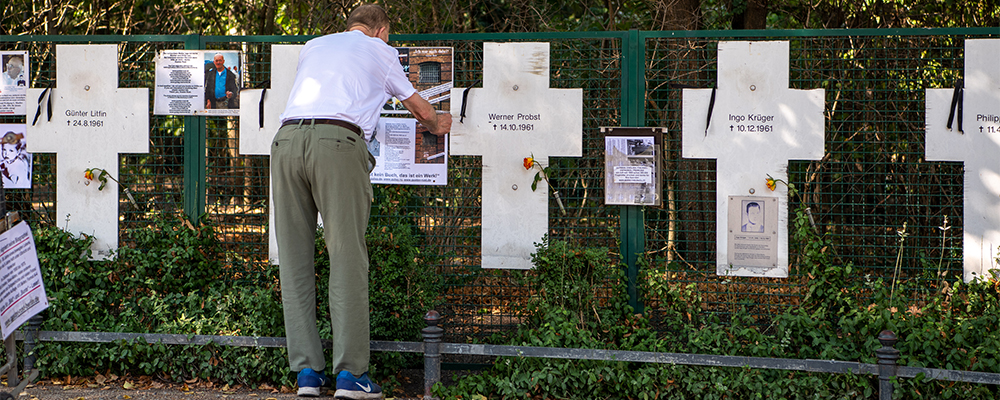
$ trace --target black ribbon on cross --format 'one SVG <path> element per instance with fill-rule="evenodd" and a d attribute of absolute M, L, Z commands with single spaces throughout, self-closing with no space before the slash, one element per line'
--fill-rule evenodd
<path fill-rule="evenodd" d="M 706 124 L 705 135 L 706 137 L 712 118 L 716 97 L 717 88 L 713 86 L 710 99 L 708 110 Z"/>
<path fill-rule="evenodd" d="M 262 88 L 261 96 L 259 102 L 259 128 L 263 129 L 264 125 L 264 103 L 266 95 L 267 87 L 270 83 L 270 80 L 265 80 L 259 84 L 257 88 Z"/>
<path fill-rule="evenodd" d="M 38 98 L 37 103 L 36 113 L 33 120 L 32 125 L 33 127 L 36 123 L 41 113 L 43 98 L 47 98 L 47 121 L 51 121 L 52 113 L 51 97 L 50 92 L 52 88 L 51 82 L 48 87 L 46 87 Z"/>
<path fill-rule="evenodd" d="M 712 89 L 707 115 L 705 133 L 707 137 L 707 132 L 712 119 L 716 97 L 717 87 L 713 86 Z M 684 89 L 688 88 L 695 89 L 706 89 L 703 87 L 701 87 L 678 83 L 670 83 L 670 89 Z"/>
<path fill-rule="evenodd" d="M 470 89 L 481 82 L 481 79 L 479 79 L 463 91 L 462 100 L 462 104 L 460 114 L 460 123 L 464 123 L 465 114 L 466 112 L 467 99 Z"/>
<path fill-rule="evenodd" d="M 963 121 L 964 85 L 963 79 L 958 79 L 956 87 L 954 90 L 949 113 L 947 128 L 951 131 L 953 124 L 956 115 L 957 110 L 958 127 L 958 131 L 964 134 Z"/>

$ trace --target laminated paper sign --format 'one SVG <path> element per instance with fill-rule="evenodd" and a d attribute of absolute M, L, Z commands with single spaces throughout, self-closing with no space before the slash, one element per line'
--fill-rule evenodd
<path fill-rule="evenodd" d="M 768 271 L 778 267 L 778 254 L 779 242 L 778 237 L 779 225 L 778 216 L 780 212 L 777 197 L 750 196 L 729 196 L 728 206 L 727 243 L 728 269 L 737 274 L 744 272 L 751 275 L 764 275 Z"/>
<path fill-rule="evenodd" d="M 27 89 L 30 84 L 29 70 L 29 57 L 27 51 L 0 51 L 0 68 L 2 68 L 2 73 L 0 73 L 0 115 L 26 115 L 26 99 Z"/>
<path fill-rule="evenodd" d="M 156 62 L 154 105 L 154 115 L 240 115 L 240 91 L 242 87 L 242 63 L 241 52 L 235 51 L 198 50 L 166 50 L 159 53 Z"/>
<path fill-rule="evenodd" d="M 26 222 L 21 222 L 0 235 L 0 282 L 4 282 L 0 287 L 0 330 L 4 339 L 8 338 L 18 327 L 30 318 L 48 307 L 48 303 L 33 238 Z"/>
<path fill-rule="evenodd" d="M 601 131 L 605 136 L 605 204 L 659 206 L 661 202 L 661 181 L 659 173 L 660 167 L 660 151 L 662 144 L 662 134 L 666 132 L 666 128 L 640 128 L 618 127 L 612 128 L 602 127 Z"/>

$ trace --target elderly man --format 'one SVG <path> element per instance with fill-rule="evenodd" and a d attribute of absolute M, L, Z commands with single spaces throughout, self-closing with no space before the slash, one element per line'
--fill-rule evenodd
<path fill-rule="evenodd" d="M 5 86 L 15 86 L 26 87 L 26 80 L 24 76 L 24 63 L 23 58 L 19 55 L 13 55 L 5 58 L 4 70 L 2 75 L 3 79 L 2 81 Z"/>
<path fill-rule="evenodd" d="M 205 85 L 206 109 L 216 109 L 239 108 L 235 103 L 235 95 L 239 93 L 239 89 L 236 75 L 225 67 L 225 57 L 219 53 L 215 53 L 213 60 L 214 67 L 206 71 L 205 80 Z"/>
<path fill-rule="evenodd" d="M 452 123 L 450 114 L 438 114 L 428 102 L 417 94 L 398 61 L 398 52 L 387 44 L 391 22 L 384 10 L 376 5 L 361 5 L 347 19 L 347 31 L 312 39 L 301 48 L 296 77 L 279 128 L 271 147 L 271 169 L 277 243 L 280 261 L 280 279 L 290 368 L 298 373 L 298 396 L 319 396 L 320 388 L 332 384 L 323 372 L 327 365 L 317 329 L 314 254 L 314 240 L 318 212 L 323 218 L 325 243 L 329 253 L 331 271 L 328 285 L 333 341 L 332 368 L 336 378 L 336 397 L 343 399 L 378 399 L 383 397 L 381 388 L 368 378 L 370 329 L 368 291 L 368 256 L 365 237 L 373 196 L 369 175 L 375 161 L 365 145 L 372 138 L 383 104 L 394 95 L 434 135 L 443 135 L 449 131 Z"/>

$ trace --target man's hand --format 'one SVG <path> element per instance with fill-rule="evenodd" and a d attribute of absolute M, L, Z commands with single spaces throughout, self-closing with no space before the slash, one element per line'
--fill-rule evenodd
<path fill-rule="evenodd" d="M 406 99 L 402 100 L 403 105 L 407 108 L 421 124 L 428 128 L 431 133 L 440 136 L 449 133 L 452 125 L 452 118 L 450 114 L 438 114 L 428 101 L 422 98 L 419 94 L 415 93 Z"/>
<path fill-rule="evenodd" d="M 440 136 L 444 135 L 450 132 L 453 120 L 451 114 L 447 113 L 443 113 L 441 114 L 437 114 L 437 120 L 438 132 L 431 131 L 431 133 Z"/>
<path fill-rule="evenodd" d="M 229 91 L 228 92 L 227 90 L 226 95 L 227 100 L 228 98 L 232 98 L 233 94 L 233 92 Z"/>

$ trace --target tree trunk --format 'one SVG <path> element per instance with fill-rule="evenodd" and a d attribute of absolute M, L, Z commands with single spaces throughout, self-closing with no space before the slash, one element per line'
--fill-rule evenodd
<path fill-rule="evenodd" d="M 741 13 L 734 15 L 732 23 L 733 29 L 767 29 L 767 20 L 769 0 L 745 0 L 745 7 Z"/>

